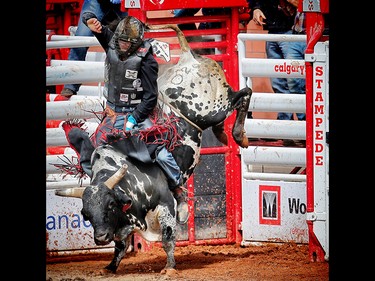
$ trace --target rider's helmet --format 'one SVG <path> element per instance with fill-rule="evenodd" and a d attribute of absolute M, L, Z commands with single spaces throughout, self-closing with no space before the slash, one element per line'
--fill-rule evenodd
<path fill-rule="evenodd" d="M 144 38 L 144 34 L 145 28 L 144 24 L 136 18 L 131 16 L 128 16 L 120 21 L 115 31 L 114 38 L 115 48 L 119 55 L 124 56 L 128 56 L 132 54 L 136 50 L 137 50 L 142 43 Z"/>

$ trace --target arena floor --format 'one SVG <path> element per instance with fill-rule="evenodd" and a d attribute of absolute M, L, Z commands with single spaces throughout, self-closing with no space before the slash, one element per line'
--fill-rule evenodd
<path fill-rule="evenodd" d="M 122 260 L 116 274 L 108 273 L 102 269 L 112 260 L 112 254 L 99 254 L 49 258 L 46 265 L 46 280 L 51 281 L 73 280 L 78 281 L 89 280 L 96 281 L 131 281 L 175 280 L 196 281 L 215 281 L 219 280 L 234 281 L 298 281 L 302 280 L 313 281 L 329 281 L 329 262 L 313 262 L 309 260 L 308 245 L 291 243 L 273 243 L 268 245 L 243 247 L 235 245 L 199 246 L 195 245 L 175 247 L 176 270 L 167 275 L 160 273 L 166 262 L 166 255 L 160 247 L 154 247 L 148 252 L 131 252 Z"/>

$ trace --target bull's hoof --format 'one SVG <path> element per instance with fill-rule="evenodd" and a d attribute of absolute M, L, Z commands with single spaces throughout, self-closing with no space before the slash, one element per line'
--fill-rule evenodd
<path fill-rule="evenodd" d="M 110 264 L 107 266 L 103 269 L 102 269 L 104 273 L 108 274 L 109 273 L 116 273 L 117 269 L 117 267 Z"/>
<path fill-rule="evenodd" d="M 103 269 L 98 269 L 91 273 L 93 277 L 94 276 L 106 276 L 110 275 L 115 274 L 114 272 L 105 268 L 101 268 Z"/>
<path fill-rule="evenodd" d="M 249 145 L 249 141 L 247 137 L 248 136 L 244 136 L 242 139 L 240 146 L 243 148 L 247 148 Z"/>
<path fill-rule="evenodd" d="M 178 273 L 176 269 L 172 268 L 166 268 L 162 269 L 160 273 L 163 274 L 167 275 L 168 276 L 176 276 Z"/>

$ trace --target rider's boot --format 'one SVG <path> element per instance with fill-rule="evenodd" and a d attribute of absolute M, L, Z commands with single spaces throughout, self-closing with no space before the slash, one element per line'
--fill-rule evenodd
<path fill-rule="evenodd" d="M 92 177 L 91 156 L 94 150 L 94 147 L 91 141 L 87 132 L 82 129 L 82 123 L 74 123 L 74 121 L 65 121 L 62 125 L 62 129 L 64 130 L 66 137 L 70 146 L 76 153 L 78 157 L 79 164 L 82 170 L 81 176 L 87 174 L 90 178 Z"/>

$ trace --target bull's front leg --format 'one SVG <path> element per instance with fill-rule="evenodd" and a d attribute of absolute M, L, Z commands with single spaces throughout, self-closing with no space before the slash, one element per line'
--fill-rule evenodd
<path fill-rule="evenodd" d="M 114 273 L 116 273 L 118 267 L 121 261 L 125 255 L 127 250 L 131 244 L 131 240 L 132 236 L 131 234 L 134 228 L 130 227 L 125 227 L 121 232 L 120 237 L 121 241 L 116 239 L 115 244 L 114 256 L 110 264 L 104 268 Z"/>
<path fill-rule="evenodd" d="M 160 214 L 158 219 L 161 227 L 162 237 L 162 246 L 167 256 L 167 262 L 165 268 L 160 272 L 163 274 L 172 275 L 176 272 L 175 268 L 176 266 L 174 254 L 176 242 L 176 218 L 167 210 L 166 213 Z"/>

